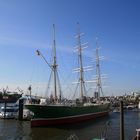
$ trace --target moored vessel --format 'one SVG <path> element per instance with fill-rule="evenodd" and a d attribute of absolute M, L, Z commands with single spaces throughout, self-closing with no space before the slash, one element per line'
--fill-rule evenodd
<path fill-rule="evenodd" d="M 84 72 L 85 68 L 83 67 L 82 56 L 82 45 L 80 39 L 80 31 L 78 31 L 78 33 L 76 37 L 78 42 L 77 44 L 76 51 L 78 54 L 78 58 L 79 66 L 80 67 L 75 70 L 79 73 L 79 78 L 77 84 L 78 84 L 81 97 L 78 99 L 78 103 L 75 99 L 71 102 L 68 101 L 70 100 L 62 100 L 61 93 L 61 88 L 59 88 L 60 85 L 57 71 L 56 54 L 55 33 L 55 28 L 53 24 L 54 35 L 53 46 L 53 62 L 51 66 L 42 55 L 39 50 L 37 50 L 37 54 L 42 56 L 42 57 L 48 65 L 52 71 L 51 74 L 53 74 L 54 92 L 54 98 L 52 95 L 50 98 L 51 102 L 42 105 L 40 104 L 26 104 L 25 107 L 34 113 L 34 116 L 31 121 L 31 126 L 45 126 L 52 125 L 69 124 L 79 122 L 86 120 L 93 119 L 107 115 L 109 111 L 109 102 L 100 100 L 100 92 L 102 92 L 101 82 L 100 67 L 99 62 L 98 47 L 97 45 L 96 52 L 96 67 L 97 65 L 96 74 L 97 74 L 96 79 L 96 92 L 97 98 L 96 102 L 92 102 L 87 99 L 84 93 L 85 91 L 85 87 Z M 58 91 L 60 92 L 58 97 Z"/>
<path fill-rule="evenodd" d="M 0 110 L 1 110 L 0 113 L 0 118 L 5 119 L 11 119 L 15 118 L 16 113 L 17 115 L 18 110 L 18 106 L 2 106 Z"/>
<path fill-rule="evenodd" d="M 95 104 L 88 106 L 77 106 L 53 105 L 26 105 L 26 107 L 34 113 L 34 117 L 31 121 L 31 125 L 34 126 L 41 126 L 52 125 L 67 124 L 79 122 L 86 120 L 87 120 L 91 119 L 96 118 L 107 115 L 108 113 L 108 109 L 109 105 L 107 104 L 102 104 L 94 105 Z"/>

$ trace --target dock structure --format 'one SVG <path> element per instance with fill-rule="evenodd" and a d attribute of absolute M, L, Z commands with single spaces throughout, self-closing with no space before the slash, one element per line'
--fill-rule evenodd
<path fill-rule="evenodd" d="M 19 111 L 18 118 L 21 122 L 23 119 L 23 99 L 20 99 L 19 102 Z"/>

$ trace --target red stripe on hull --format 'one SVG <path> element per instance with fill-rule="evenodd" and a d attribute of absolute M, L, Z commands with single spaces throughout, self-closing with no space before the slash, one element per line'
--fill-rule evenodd
<path fill-rule="evenodd" d="M 31 127 L 44 126 L 56 125 L 65 124 L 70 124 L 80 122 L 86 120 L 94 119 L 97 118 L 108 115 L 108 112 L 102 112 L 100 113 L 96 113 L 87 115 L 79 116 L 75 116 L 64 118 L 49 119 L 44 119 L 46 118 L 40 119 L 32 119 L 31 122 Z"/>

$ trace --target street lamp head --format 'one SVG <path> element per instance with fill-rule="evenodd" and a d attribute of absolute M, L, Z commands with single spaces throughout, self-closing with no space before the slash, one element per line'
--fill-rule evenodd
<path fill-rule="evenodd" d="M 39 56 L 40 55 L 40 51 L 38 50 L 36 50 L 37 55 Z"/>

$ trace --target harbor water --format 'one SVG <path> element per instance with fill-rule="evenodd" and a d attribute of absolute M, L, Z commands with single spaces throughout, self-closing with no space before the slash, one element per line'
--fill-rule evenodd
<path fill-rule="evenodd" d="M 76 137 L 80 140 L 91 140 L 96 137 L 100 137 L 103 132 L 106 132 L 106 137 L 107 135 L 108 140 L 118 140 L 120 139 L 119 132 L 119 121 L 120 117 L 119 113 L 110 113 L 109 115 L 104 118 L 100 118 L 92 121 L 83 122 L 78 124 L 69 125 L 65 126 L 49 127 L 40 128 L 42 127 L 32 128 L 30 126 L 30 121 L 20 121 L 12 119 L 7 120 L 1 119 L 0 120 L 0 140 L 67 140 L 71 137 L 75 136 Z M 124 129 L 125 135 L 125 140 L 131 140 L 135 136 L 136 132 L 135 133 L 136 128 L 140 128 L 140 112 L 138 111 L 125 111 L 124 114 L 124 119 L 125 127 L 124 125 L 125 131 Z"/>

